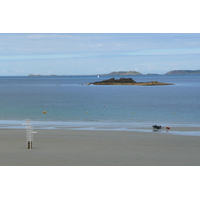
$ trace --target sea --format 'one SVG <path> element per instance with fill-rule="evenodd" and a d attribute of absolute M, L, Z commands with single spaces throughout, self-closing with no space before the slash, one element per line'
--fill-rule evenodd
<path fill-rule="evenodd" d="M 105 80 L 114 76 L 23 76 L 0 76 L 0 128 L 23 128 L 22 124 L 29 119 L 35 128 L 52 129 L 60 129 L 101 130 L 133 130 L 140 127 L 148 128 L 155 124 L 163 126 L 191 127 L 200 126 L 200 75 L 129 75 L 125 76 L 116 76 L 113 78 L 131 78 L 138 82 L 158 81 L 159 82 L 171 83 L 174 85 L 150 86 L 118 85 L 88 85 L 88 83 Z"/>

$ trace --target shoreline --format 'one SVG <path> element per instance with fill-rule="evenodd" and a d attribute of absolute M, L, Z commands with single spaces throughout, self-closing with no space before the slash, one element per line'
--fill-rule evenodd
<path fill-rule="evenodd" d="M 33 129 L 37 132 L 33 138 L 33 149 L 26 149 L 26 133 L 25 129 L 0 129 L 0 149 L 1 155 L 0 166 L 195 166 L 200 166 L 200 160 L 199 148 L 200 137 L 198 136 L 179 135 L 162 132 L 126 131 L 116 131 L 112 130 L 108 131 L 100 130 L 72 130 L 50 129 Z M 200 128 L 194 128 L 191 130 L 196 131 Z M 177 130 L 181 131 L 177 126 Z"/>
<path fill-rule="evenodd" d="M 118 132 L 122 131 L 127 132 L 144 132 L 149 133 L 156 132 L 162 134 L 184 135 L 193 136 L 200 136 L 200 125 L 194 124 L 175 124 L 171 125 L 169 130 L 164 129 L 154 130 L 153 131 L 152 125 L 154 124 L 146 123 L 140 123 L 120 122 L 122 123 L 115 122 L 111 123 L 99 122 L 57 122 L 47 121 L 43 122 L 39 121 L 31 121 L 34 130 L 59 130 L 68 131 L 72 130 L 77 131 L 113 131 Z M 0 126 L 0 130 L 25 130 L 25 126 L 21 125 L 27 122 L 25 121 L 21 121 L 1 120 L 1 122 L 3 121 Z M 170 125 L 164 124 L 162 124 L 162 128 Z"/>
<path fill-rule="evenodd" d="M 132 131 L 141 132 L 151 132 L 166 133 L 170 134 L 187 135 L 191 135 L 200 136 L 200 125 L 198 124 L 170 124 L 170 125 L 166 123 L 161 124 L 157 124 L 157 125 L 161 125 L 163 127 L 170 127 L 170 129 L 169 130 L 163 129 L 155 131 L 152 128 L 153 123 L 145 123 L 123 122 L 113 122 L 91 121 L 73 121 L 69 122 L 69 121 L 65 122 L 61 121 L 32 121 L 31 119 L 31 124 L 33 125 L 33 129 L 52 130 L 73 130 L 82 131 L 86 130 L 91 131 L 117 131 L 134 132 Z M 21 121 L 7 120 L 0 120 L 0 130 L 6 129 L 11 130 L 16 129 L 16 130 L 20 129 L 25 130 L 25 126 L 21 125 L 27 122 L 25 120 Z"/>

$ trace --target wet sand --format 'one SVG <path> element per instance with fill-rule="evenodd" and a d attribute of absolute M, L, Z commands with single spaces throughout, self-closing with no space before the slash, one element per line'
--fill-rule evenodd
<path fill-rule="evenodd" d="M 200 137 L 198 136 L 177 135 L 164 132 L 155 132 L 151 131 L 147 132 L 141 131 L 122 131 L 82 130 L 59 130 L 53 129 L 49 130 L 41 129 L 37 131 L 33 138 L 33 149 L 26 149 L 26 134 L 25 129 L 0 129 L 0 166 L 200 166 Z M 200 131 L 200 127 L 189 127 L 188 130 L 196 131 Z M 187 129 L 175 127 L 174 131 L 186 131 Z"/>

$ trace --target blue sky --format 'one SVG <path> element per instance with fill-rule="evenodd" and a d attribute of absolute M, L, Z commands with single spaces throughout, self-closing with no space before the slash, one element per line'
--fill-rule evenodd
<path fill-rule="evenodd" d="M 108 73 L 112 71 L 131 70 L 138 71 L 142 73 L 165 73 L 171 70 L 177 70 L 186 69 L 195 70 L 200 69 L 200 34 L 196 33 L 165 33 L 154 33 L 156 34 L 146 33 L 141 34 L 139 33 L 83 33 L 60 33 L 47 33 L 43 34 L 39 33 L 19 33 L 15 34 L 11 33 L 2 33 L 0 36 L 0 76 L 9 76 L 35 74 L 39 74 L 48 75 L 52 74 L 63 75 L 87 75 Z"/>

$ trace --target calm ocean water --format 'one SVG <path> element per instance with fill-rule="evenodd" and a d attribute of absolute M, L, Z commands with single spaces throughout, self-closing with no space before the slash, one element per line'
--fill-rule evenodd
<path fill-rule="evenodd" d="M 157 81 L 171 83 L 176 85 L 162 86 L 103 86 L 85 85 L 90 82 L 99 81 L 111 78 L 110 76 L 102 76 L 99 78 L 95 76 L 59 76 L 37 77 L 0 77 L 0 127 L 20 127 L 28 118 L 38 127 L 54 128 L 59 127 L 78 127 L 81 129 L 87 128 L 87 129 L 96 127 L 97 129 L 102 127 L 122 129 L 127 128 L 127 129 L 139 126 L 147 126 L 157 124 L 169 126 L 173 126 L 177 125 L 182 126 L 199 126 L 200 122 L 200 75 L 138 75 L 136 76 L 117 76 L 114 78 L 126 77 L 130 77 L 139 82 L 148 81 Z M 46 114 L 42 113 L 46 110 Z"/>

